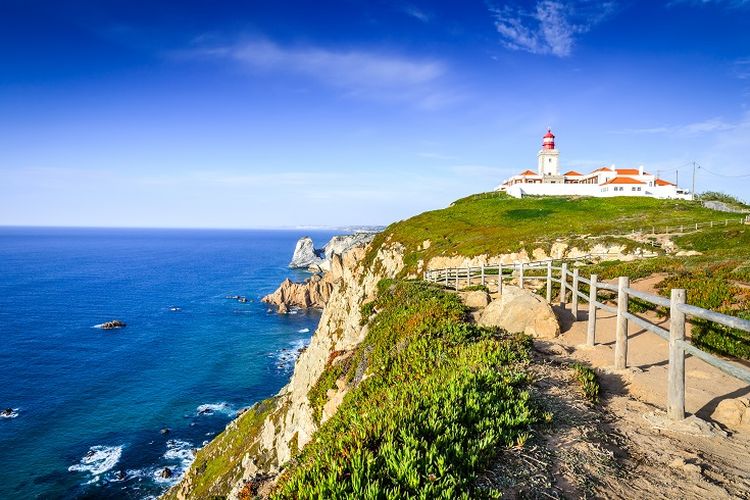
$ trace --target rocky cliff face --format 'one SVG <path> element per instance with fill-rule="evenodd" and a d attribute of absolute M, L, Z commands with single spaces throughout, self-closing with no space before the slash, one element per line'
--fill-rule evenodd
<path fill-rule="evenodd" d="M 404 267 L 402 246 L 396 243 L 385 243 L 367 265 L 364 260 L 368 247 L 361 244 L 347 250 L 332 259 L 331 270 L 320 281 L 329 285 L 331 290 L 318 327 L 309 346 L 299 357 L 289 384 L 282 389 L 277 396 L 249 410 L 232 422 L 222 434 L 198 452 L 194 463 L 182 481 L 168 492 L 164 497 L 185 499 L 216 495 L 226 495 L 230 498 L 237 498 L 249 489 L 262 495 L 280 469 L 291 457 L 294 451 L 308 443 L 321 422 L 315 415 L 308 399 L 308 393 L 316 382 L 331 358 L 351 350 L 362 341 L 366 333 L 361 323 L 361 305 L 375 297 L 377 283 L 383 278 L 396 276 Z M 277 291 L 273 300 L 289 299 L 289 293 L 301 295 L 300 300 L 307 300 L 308 289 L 294 288 L 288 284 Z M 332 413 L 347 391 L 346 387 L 341 387 L 337 393 L 330 395 L 322 420 Z"/>
<path fill-rule="evenodd" d="M 287 312 L 289 307 L 311 308 L 323 308 L 328 301 L 333 290 L 333 283 L 329 272 L 322 276 L 318 274 L 314 275 L 301 283 L 296 283 L 287 278 L 281 284 L 275 292 L 262 298 L 263 302 L 277 306 L 279 313 L 283 314 Z"/>

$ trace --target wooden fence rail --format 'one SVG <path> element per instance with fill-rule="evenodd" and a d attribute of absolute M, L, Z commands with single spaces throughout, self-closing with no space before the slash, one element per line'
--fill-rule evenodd
<path fill-rule="evenodd" d="M 629 277 L 619 277 L 616 284 L 602 283 L 595 274 L 587 278 L 580 276 L 577 268 L 569 269 L 570 261 L 545 261 L 500 265 L 428 270 L 425 274 L 425 280 L 458 290 L 475 285 L 482 285 L 502 293 L 503 282 L 515 280 L 520 287 L 533 282 L 540 291 L 546 286 L 546 301 L 552 304 L 552 284 L 560 284 L 559 304 L 563 309 L 568 303 L 568 294 L 574 321 L 579 320 L 579 301 L 584 300 L 588 305 L 588 318 L 586 342 L 589 347 L 596 345 L 596 319 L 598 310 L 603 310 L 616 315 L 614 368 L 622 370 L 628 367 L 628 323 L 632 322 L 645 330 L 656 334 L 667 342 L 669 355 L 667 390 L 667 413 L 670 419 L 679 420 L 685 418 L 685 354 L 694 356 L 729 375 L 750 384 L 750 370 L 727 361 L 700 349 L 690 343 L 685 336 L 688 317 L 698 318 L 750 333 L 750 321 L 697 307 L 686 303 L 686 291 L 682 289 L 672 289 L 669 298 L 630 288 Z M 668 330 L 642 317 L 628 311 L 628 304 L 631 297 L 665 308 L 670 318 Z M 615 305 L 600 302 L 597 293 L 602 290 L 616 293 Z M 591 256 L 584 256 L 577 260 L 585 260 Z M 582 285 L 587 287 L 586 291 L 581 290 Z"/>

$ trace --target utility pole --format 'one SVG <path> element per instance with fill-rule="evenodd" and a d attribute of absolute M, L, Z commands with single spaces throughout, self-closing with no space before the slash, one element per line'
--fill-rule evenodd
<path fill-rule="evenodd" d="M 693 168 L 692 179 L 692 187 L 691 189 L 692 199 L 695 200 L 695 190 L 696 170 L 696 163 L 694 160 L 692 163 Z"/>
<path fill-rule="evenodd" d="M 677 188 L 679 188 L 679 169 L 677 169 L 675 170 L 676 176 L 676 180 L 675 185 L 676 183 Z"/>

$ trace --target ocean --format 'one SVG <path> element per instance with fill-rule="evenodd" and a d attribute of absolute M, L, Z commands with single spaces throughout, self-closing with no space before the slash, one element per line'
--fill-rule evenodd
<path fill-rule="evenodd" d="M 0 418 L 0 498 L 148 498 L 162 493 L 190 463 L 193 449 L 201 446 L 224 428 L 236 411 L 274 394 L 289 380 L 297 351 L 307 344 L 319 321 L 319 311 L 292 310 L 289 315 L 279 315 L 258 299 L 274 290 L 285 277 L 302 280 L 307 273 L 286 268 L 298 238 L 307 233 L 321 247 L 334 233 L 322 231 L 194 230 L 33 228 L 0 228 L 0 410 L 12 408 L 11 415 Z M 94 326 L 116 319 L 126 322 L 126 328 L 106 330 Z M 165 466 L 175 473 L 170 479 L 160 477 Z M 245 296 L 249 301 L 242 303 L 233 296 Z"/>

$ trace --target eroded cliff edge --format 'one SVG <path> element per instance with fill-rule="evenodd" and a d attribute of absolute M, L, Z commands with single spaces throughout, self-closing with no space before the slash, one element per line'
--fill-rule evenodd
<path fill-rule="evenodd" d="M 331 269 L 324 277 L 325 283 L 330 286 L 330 294 L 319 324 L 309 346 L 299 357 L 290 381 L 277 395 L 250 408 L 229 424 L 224 432 L 197 453 L 195 460 L 183 479 L 165 494 L 165 498 L 202 498 L 216 495 L 238 498 L 242 489 L 250 485 L 261 493 L 272 485 L 282 466 L 291 458 L 293 453 L 307 444 L 321 423 L 333 413 L 347 389 L 343 388 L 329 398 L 321 415 L 317 416 L 308 399 L 308 394 L 324 370 L 332 354 L 350 351 L 362 341 L 366 333 L 361 320 L 361 306 L 374 298 L 377 284 L 381 279 L 398 275 L 404 267 L 404 248 L 398 243 L 387 242 L 371 250 L 371 243 L 355 246 L 333 257 Z"/>

